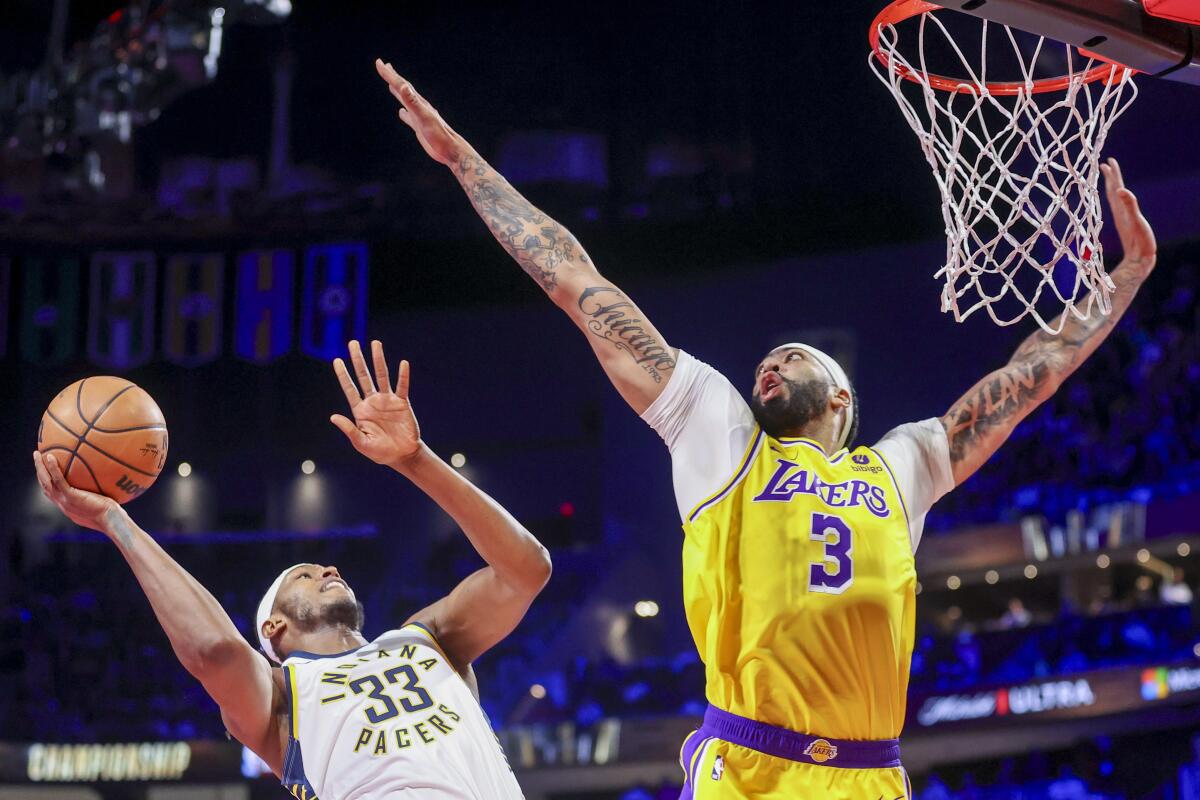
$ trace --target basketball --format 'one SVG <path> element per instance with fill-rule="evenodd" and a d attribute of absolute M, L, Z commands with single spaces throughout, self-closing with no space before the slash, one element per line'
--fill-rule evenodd
<path fill-rule="evenodd" d="M 103 494 L 123 504 L 137 497 L 153 484 L 165 464 L 168 446 L 168 434 L 163 414 L 151 396 L 135 384 L 125 379 L 111 376 L 97 376 L 83 379 L 71 384 L 55 396 L 44 413 L 38 430 L 38 450 L 44 454 L 53 453 L 68 482 L 79 489 Z"/>

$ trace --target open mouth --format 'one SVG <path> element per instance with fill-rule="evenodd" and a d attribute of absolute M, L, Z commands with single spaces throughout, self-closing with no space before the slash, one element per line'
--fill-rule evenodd
<path fill-rule="evenodd" d="M 782 391 L 784 382 L 781 376 L 774 372 L 767 372 L 760 381 L 760 399 L 765 402 L 777 397 Z"/>
<path fill-rule="evenodd" d="M 335 578 L 331 578 L 323 583 L 320 590 L 322 593 L 334 587 L 338 587 L 349 592 L 348 587 L 341 579 Z"/>

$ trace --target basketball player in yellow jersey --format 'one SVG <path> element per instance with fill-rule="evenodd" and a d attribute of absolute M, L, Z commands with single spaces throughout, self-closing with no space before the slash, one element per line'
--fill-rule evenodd
<path fill-rule="evenodd" d="M 340 358 L 334 368 L 355 419 L 336 414 L 331 419 L 360 453 L 410 479 L 455 520 L 487 564 L 434 604 L 413 614 L 405 624 L 368 641 L 362 636 L 362 608 L 335 566 L 299 563 L 282 571 L 261 601 L 255 626 L 263 653 L 256 652 L 242 637 L 216 599 L 135 524 L 124 509 L 109 498 L 70 487 L 52 455 L 33 454 L 41 490 L 76 524 L 105 532 L 129 563 L 180 661 L 217 703 L 230 733 L 260 756 L 299 800 L 398 800 L 521 800 L 521 791 L 479 702 L 471 662 L 512 632 L 551 574 L 547 551 L 507 512 L 439 458 L 424 444 L 408 398 L 408 362 L 401 362 L 397 385 L 393 391 L 380 343 L 372 343 L 377 388 L 357 341 L 349 347 L 357 385 Z"/>
<path fill-rule="evenodd" d="M 688 624 L 706 666 L 708 709 L 703 726 L 683 743 L 684 797 L 891 800 L 911 795 L 896 740 L 903 726 L 914 626 L 914 552 L 930 505 L 977 469 L 1031 410 L 1050 396 L 1110 332 L 1155 264 L 1156 241 L 1114 161 L 1104 167 L 1108 196 L 1126 257 L 1113 274 L 1112 315 L 1068 322 L 1057 338 L 1038 331 L 1023 343 L 1007 365 L 985 377 L 941 417 L 898 426 L 872 447 L 853 447 L 858 418 L 854 390 L 834 359 L 803 343 L 786 343 L 768 353 L 755 368 L 750 404 L 722 375 L 682 350 L 672 348 L 636 305 L 596 268 L 572 234 L 533 206 L 479 156 L 390 65 L 377 62 L 378 71 L 402 106 L 399 113 L 431 157 L 449 167 L 498 241 L 583 332 L 608 376 L 629 405 L 662 436 L 671 452 L 675 493 L 684 528 L 684 595 Z"/>

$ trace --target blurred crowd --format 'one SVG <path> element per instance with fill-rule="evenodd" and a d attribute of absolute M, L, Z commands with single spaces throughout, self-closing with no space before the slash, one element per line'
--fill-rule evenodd
<path fill-rule="evenodd" d="M 939 634 L 929 631 L 919 636 L 912 663 L 910 691 L 917 694 L 959 690 L 977 686 L 1012 684 L 1114 666 L 1161 663 L 1190 658 L 1200 639 L 1200 621 L 1189 606 L 1162 606 L 1089 617 L 1066 615 L 1051 621 L 1004 629 Z M 612 660 L 592 661 L 578 659 L 566 668 L 541 678 L 546 689 L 545 699 L 522 715 L 521 723 L 573 721 L 584 726 L 610 716 L 701 715 L 704 710 L 704 669 L 693 649 L 668 658 L 652 658 L 624 666 Z"/>
<path fill-rule="evenodd" d="M 951 691 L 980 685 L 1019 683 L 1053 676 L 1068 675 L 1113 666 L 1171 661 L 1189 658 L 1200 639 L 1200 623 L 1189 606 L 1169 605 L 1089 617 L 1064 615 L 1052 622 L 1034 625 L 1028 622 L 1006 629 L 978 631 L 963 629 L 953 635 L 920 634 L 914 651 L 910 687 L 913 692 Z"/>
<path fill-rule="evenodd" d="M 1153 280 L 1147 281 L 1114 332 L 1052 399 L 1031 414 L 978 473 L 936 505 L 927 522 L 930 530 L 947 531 L 968 522 L 992 522 L 1001 516 L 1034 512 L 1061 519 L 1067 511 L 1125 497 L 1136 488 L 1165 496 L 1200 492 L 1200 395 L 1195 388 L 1200 382 L 1200 303 L 1200 268 L 1193 259 L 1161 265 Z"/>

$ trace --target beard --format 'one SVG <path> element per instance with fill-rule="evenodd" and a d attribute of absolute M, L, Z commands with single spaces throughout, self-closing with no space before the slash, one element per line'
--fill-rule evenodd
<path fill-rule="evenodd" d="M 760 397 L 753 397 L 750 404 L 754 418 L 765 433 L 774 438 L 778 438 L 819 418 L 828 408 L 829 385 L 827 381 L 816 379 L 800 382 L 781 377 L 788 391 L 764 403 Z"/>
<path fill-rule="evenodd" d="M 345 627 L 355 631 L 361 631 L 365 621 L 364 609 L 361 603 L 348 597 L 318 606 L 307 602 L 301 603 L 297 602 L 291 603 L 280 609 L 292 622 L 298 632 L 311 633 L 323 628 Z"/>

